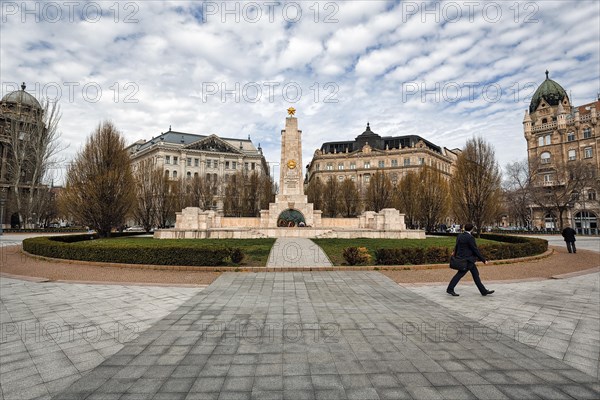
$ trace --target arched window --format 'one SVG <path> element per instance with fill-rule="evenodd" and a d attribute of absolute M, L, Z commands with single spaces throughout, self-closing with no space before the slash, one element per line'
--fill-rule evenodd
<path fill-rule="evenodd" d="M 586 139 L 591 138 L 592 136 L 591 128 L 589 127 L 587 127 L 583 129 L 583 138 Z"/>
<path fill-rule="evenodd" d="M 191 176 L 191 172 L 187 172 L 187 179 L 190 179 L 192 175 Z"/>
<path fill-rule="evenodd" d="M 543 136 L 540 136 L 538 139 L 538 146 L 543 146 L 544 144 L 544 140 Z"/>
<path fill-rule="evenodd" d="M 173 177 L 174 179 L 177 178 L 177 171 L 173 171 Z"/>
<path fill-rule="evenodd" d="M 594 190 L 588 190 L 588 200 L 593 201 L 595 201 L 597 198 L 596 191 Z"/>
<path fill-rule="evenodd" d="M 167 177 L 168 178 L 170 174 L 170 171 L 169 170 L 165 170 L 165 177 Z"/>
<path fill-rule="evenodd" d="M 542 124 L 546 124 L 548 122 L 547 119 L 548 118 L 543 118 L 542 120 Z"/>
<path fill-rule="evenodd" d="M 573 132 L 569 132 L 567 136 L 567 141 L 572 142 L 570 141 L 575 141 L 576 137 L 575 138 L 575 133 Z"/>
<path fill-rule="evenodd" d="M 548 152 L 543 152 L 541 155 L 541 162 L 542 164 L 546 164 L 550 163 L 551 158 L 551 154 Z"/>

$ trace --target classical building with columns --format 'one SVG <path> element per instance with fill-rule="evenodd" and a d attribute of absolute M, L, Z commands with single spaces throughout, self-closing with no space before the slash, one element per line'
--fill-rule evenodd
<path fill-rule="evenodd" d="M 550 77 L 546 70 L 546 78 L 536 90 L 523 120 L 524 134 L 527 144 L 529 167 L 538 178 L 533 184 L 551 189 L 563 186 L 569 177 L 565 174 L 570 163 L 580 160 L 592 167 L 595 180 L 592 185 L 573 195 L 567 211 L 563 216 L 563 223 L 569 223 L 580 234 L 599 234 L 600 196 L 597 182 L 600 169 L 600 158 L 598 154 L 600 143 L 600 129 L 598 123 L 598 114 L 600 110 L 600 98 L 584 105 L 574 106 L 564 88 Z M 545 210 L 538 205 L 531 204 L 532 225 L 539 229 L 557 229 L 560 225 L 557 212 Z"/>
<path fill-rule="evenodd" d="M 430 166 L 439 170 L 449 179 L 454 172 L 456 159 L 461 150 L 457 149 L 451 150 L 437 145 L 417 135 L 395 136 L 381 136 L 371 130 L 369 122 L 366 130 L 351 141 L 324 142 L 320 148 L 315 151 L 312 161 L 307 166 L 307 183 L 314 179 L 318 178 L 325 183 L 331 176 L 340 181 L 349 178 L 356 182 L 359 188 L 367 188 L 371 176 L 378 170 L 388 174 L 393 184 L 397 183 L 403 176 L 412 171 L 417 172 L 424 166 Z"/>
<path fill-rule="evenodd" d="M 240 172 L 256 172 L 260 175 L 269 175 L 269 168 L 259 144 L 257 149 L 251 139 L 229 138 L 220 137 L 215 134 L 203 135 L 174 131 L 169 128 L 169 130 L 147 141 L 143 140 L 136 142 L 128 147 L 134 165 L 144 160 L 152 158 L 158 167 L 162 169 L 167 177 L 173 180 L 198 176 L 209 179 L 216 183 L 218 187 L 222 188 L 230 176 Z M 214 204 L 215 208 L 221 208 L 221 191 L 218 189 Z"/>

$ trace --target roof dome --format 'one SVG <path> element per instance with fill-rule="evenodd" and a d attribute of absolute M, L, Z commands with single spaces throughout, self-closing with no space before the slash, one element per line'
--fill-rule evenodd
<path fill-rule="evenodd" d="M 534 112 L 537 108 L 543 99 L 551 106 L 556 106 L 561 103 L 564 98 L 568 98 L 566 91 L 562 87 L 562 86 L 548 77 L 549 73 L 550 72 L 546 71 L 546 78 L 544 82 L 538 87 L 533 96 L 529 108 L 529 112 Z"/>
<path fill-rule="evenodd" d="M 24 104 L 31 107 L 40 109 L 41 105 L 35 97 L 25 91 L 26 85 L 23 83 L 20 90 L 14 91 L 7 94 L 0 100 L 4 103 L 15 103 Z"/>

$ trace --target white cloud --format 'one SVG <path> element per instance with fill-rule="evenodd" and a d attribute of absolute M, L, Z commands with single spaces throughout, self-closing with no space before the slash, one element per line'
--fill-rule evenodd
<path fill-rule="evenodd" d="M 524 21 L 529 12 L 521 7 L 516 23 L 512 2 L 501 3 L 503 15 L 496 23 L 477 9 L 471 22 L 466 14 L 456 23 L 436 22 L 432 15 L 407 15 L 406 4 L 388 1 L 302 2 L 302 18 L 297 22 L 287 21 L 280 6 L 274 10 L 272 23 L 264 10 L 259 22 L 228 15 L 203 15 L 199 3 L 155 1 L 134 3 L 138 8 L 130 24 L 123 20 L 133 10 L 121 8 L 117 22 L 109 11 L 96 23 L 84 20 L 34 23 L 32 16 L 9 15 L 0 25 L 2 94 L 24 80 L 34 95 L 41 97 L 52 84 L 63 89 L 61 101 L 63 141 L 71 144 L 64 157 L 71 158 L 101 119 L 110 118 L 124 133 L 129 142 L 158 135 L 172 125 L 173 129 L 203 134 L 214 133 L 230 137 L 251 137 L 256 144 L 261 143 L 268 161 L 279 162 L 279 136 L 288 106 L 296 107 L 304 135 L 304 165 L 324 140 L 350 140 L 362 132 L 368 120 L 380 135 L 418 134 L 443 147 L 461 147 L 467 138 L 479 134 L 494 143 L 501 164 L 526 157 L 521 121 L 531 92 L 543 81 L 545 69 L 569 92 L 577 105 L 591 101 L 598 90 L 600 10 L 597 2 L 536 2 L 533 17 L 539 21 L 531 24 Z M 257 84 L 263 94 L 256 103 L 242 93 L 222 97 L 221 89 L 235 90 L 237 82 L 241 90 Z M 476 82 L 472 99 L 466 87 L 458 101 L 449 102 L 448 84 L 464 85 Z M 84 84 L 99 86 L 103 95 L 95 104 L 83 90 Z M 302 88 L 302 96 L 294 102 L 281 89 L 291 83 Z M 502 90 L 502 97 L 494 102 L 484 96 L 483 89 L 498 85 Z M 276 83 L 272 98 L 268 98 L 267 82 Z M 206 97 L 207 85 L 216 85 L 217 92 Z M 407 93 L 407 84 L 417 84 L 417 93 Z M 69 99 L 68 86 L 74 84 L 73 99 Z M 113 3 L 97 3 L 108 8 Z M 338 102 L 325 102 L 330 97 Z"/>

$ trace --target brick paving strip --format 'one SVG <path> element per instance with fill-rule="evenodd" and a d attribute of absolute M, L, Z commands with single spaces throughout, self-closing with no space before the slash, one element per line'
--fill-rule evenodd
<path fill-rule="evenodd" d="M 399 285 L 377 272 L 298 272 L 294 273 L 227 273 L 127 344 L 118 352 L 53 398 L 62 400 L 75 399 L 347 399 L 450 399 L 600 398 L 600 386 L 596 378 L 514 339 L 511 332 L 494 330 Z M 473 309 L 489 301 L 491 297 L 474 296 L 467 300 Z"/>

